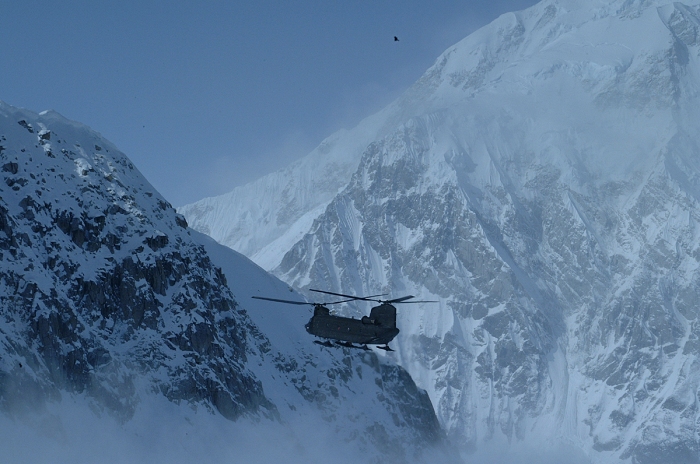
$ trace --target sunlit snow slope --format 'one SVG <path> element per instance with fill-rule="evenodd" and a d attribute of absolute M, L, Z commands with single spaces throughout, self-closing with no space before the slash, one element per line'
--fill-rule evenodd
<path fill-rule="evenodd" d="M 558 442 L 576 446 L 597 462 L 700 462 L 699 356 L 700 248 L 700 7 L 697 2 L 546 0 L 527 10 L 505 15 L 447 50 L 414 86 L 392 106 L 412 107 L 414 111 L 365 147 L 355 173 L 322 212 L 283 257 L 274 272 L 291 285 L 360 294 L 391 293 L 396 297 L 408 293 L 441 303 L 401 309 L 396 358 L 430 394 L 442 425 L 465 450 L 484 449 L 495 443 L 525 443 L 545 447 Z"/>
<path fill-rule="evenodd" d="M 254 294 L 295 300 L 301 297 L 243 256 L 188 228 L 184 219 L 146 181 L 123 153 L 92 130 L 50 111 L 39 115 L 0 103 L 0 403 L 1 461 L 132 462 L 294 462 L 422 461 L 428 456 L 453 460 L 426 393 L 418 389 L 405 370 L 370 353 L 318 347 L 302 328 L 311 312 L 250 299 Z"/>

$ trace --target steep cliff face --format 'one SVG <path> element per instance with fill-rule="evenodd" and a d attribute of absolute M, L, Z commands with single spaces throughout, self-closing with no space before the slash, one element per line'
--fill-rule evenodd
<path fill-rule="evenodd" d="M 448 460 L 452 459 L 429 399 L 400 367 L 383 362 L 375 355 L 319 348 L 302 330 L 309 311 L 286 315 L 249 297 L 256 294 L 299 299 L 289 288 L 242 256 L 189 229 L 186 222 L 150 185 L 116 147 L 88 128 L 49 111 L 39 115 L 0 103 L 0 386 L 2 420 L 50 411 L 57 403 L 75 401 L 126 426 L 150 409 L 164 413 L 174 406 L 155 407 L 164 398 L 174 405 L 188 405 L 201 414 L 191 418 L 205 428 L 218 415 L 267 431 L 268 440 L 279 440 L 290 458 L 297 458 L 297 448 L 320 448 L 310 431 L 324 428 L 325 448 L 337 447 L 338 462 L 350 462 L 355 458 L 409 462 L 434 452 Z M 254 445 L 242 443 L 240 448 L 251 454 Z M 19 456 L 34 458 L 32 446 Z M 335 459 L 327 448 L 322 459 Z M 64 421 L 63 427 L 81 427 Z M 205 450 L 195 456 L 208 458 Z"/>
<path fill-rule="evenodd" d="M 634 1 L 545 1 L 526 11 L 505 15 L 448 50 L 394 106 L 420 108 L 366 147 L 355 173 L 273 271 L 291 285 L 360 294 L 409 293 L 440 304 L 400 310 L 397 359 L 430 394 L 442 425 L 466 449 L 482 448 L 505 437 L 512 442 L 568 442 L 586 451 L 594 461 L 699 462 L 697 393 L 700 389 L 697 312 L 700 253 L 698 249 L 700 121 L 700 8 L 696 2 Z M 369 309 L 359 306 L 347 312 L 356 314 Z"/>
<path fill-rule="evenodd" d="M 223 275 L 211 263 L 205 251 L 191 240 L 185 221 L 140 175 L 127 158 L 98 135 L 51 112 L 38 116 L 2 104 L 2 168 L 4 180 L 0 210 L 0 248 L 2 255 L 3 371 L 16 373 L 14 385 L 3 384 L 4 398 L 22 396 L 23 389 L 81 391 L 100 398 L 104 406 L 128 418 L 133 411 L 137 381 L 144 381 L 170 398 L 210 402 L 226 417 L 235 418 L 247 412 L 275 415 L 275 409 L 265 397 L 260 384 L 245 367 L 247 353 L 262 341 L 254 336 L 251 322 L 233 299 Z"/>

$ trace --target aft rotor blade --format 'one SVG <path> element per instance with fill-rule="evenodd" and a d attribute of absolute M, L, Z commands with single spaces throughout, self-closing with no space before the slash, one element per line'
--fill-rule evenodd
<path fill-rule="evenodd" d="M 269 301 L 278 302 L 290 304 L 301 305 L 313 305 L 313 303 L 304 302 L 287 300 L 270 298 L 254 296 L 251 298 L 256 299 Z"/>
<path fill-rule="evenodd" d="M 352 301 L 355 301 L 355 298 L 351 298 L 353 299 L 349 299 L 333 302 L 320 303 L 323 305 L 334 304 L 349 302 Z"/>
<path fill-rule="evenodd" d="M 431 300 L 418 300 L 416 301 L 393 301 L 394 304 L 395 303 L 407 304 L 418 303 L 439 303 L 439 301 Z M 390 302 L 388 303 L 392 303 L 392 302 Z"/>
<path fill-rule="evenodd" d="M 405 301 L 406 300 L 414 298 L 414 296 L 413 295 L 409 295 L 403 297 L 390 300 L 389 300 L 384 303 L 390 303 L 388 304 L 396 303 L 400 303 Z"/>

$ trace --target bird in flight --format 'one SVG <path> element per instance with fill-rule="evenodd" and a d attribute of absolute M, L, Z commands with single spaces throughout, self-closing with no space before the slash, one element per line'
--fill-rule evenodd
<path fill-rule="evenodd" d="M 397 36 L 394 36 L 394 41 L 399 41 L 399 40 Z"/>

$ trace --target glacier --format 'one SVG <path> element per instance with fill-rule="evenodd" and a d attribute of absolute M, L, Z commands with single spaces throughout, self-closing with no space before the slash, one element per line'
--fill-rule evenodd
<path fill-rule="evenodd" d="M 653 0 L 545 0 L 526 10 L 507 14 L 446 50 L 412 87 L 385 109 L 361 123 L 351 141 L 342 133 L 331 136 L 334 153 L 344 153 L 348 169 L 336 170 L 333 186 L 309 200 L 308 162 L 320 173 L 327 167 L 317 151 L 288 168 L 221 196 L 179 209 L 195 227 L 250 257 L 296 289 L 320 288 L 349 294 L 410 294 L 440 303 L 400 307 L 396 353 L 385 356 L 403 366 L 430 396 L 440 423 L 468 459 L 502 448 L 576 449 L 592 462 L 700 462 L 699 351 L 700 254 L 697 223 L 700 216 L 700 3 Z M 274 205 L 246 197 L 243 192 L 276 188 L 274 178 L 284 175 L 284 190 Z M 342 310 L 347 315 L 365 314 L 370 308 L 357 303 Z"/>
<path fill-rule="evenodd" d="M 2 462 L 64 461 L 69 462 L 425 462 L 457 462 L 458 456 L 447 442 L 426 392 L 418 388 L 405 370 L 376 354 L 323 348 L 313 344 L 302 327 L 311 314 L 310 307 L 293 313 L 250 298 L 255 295 L 301 299 L 300 295 L 242 255 L 189 228 L 186 221 L 150 184 L 124 154 L 98 133 L 51 110 L 38 114 L 0 102 L 0 385 L 0 437 Z"/>

